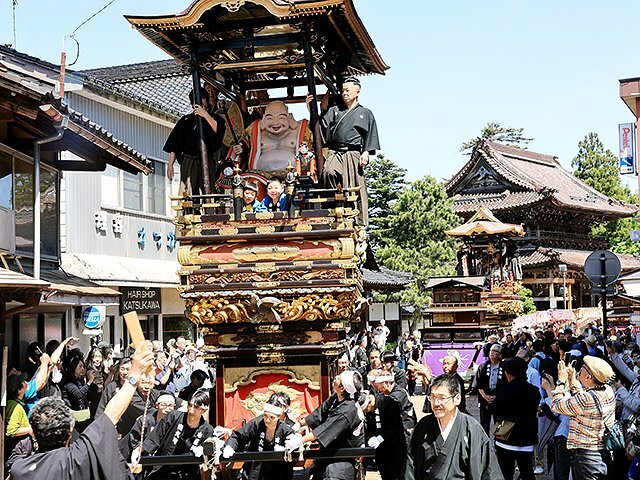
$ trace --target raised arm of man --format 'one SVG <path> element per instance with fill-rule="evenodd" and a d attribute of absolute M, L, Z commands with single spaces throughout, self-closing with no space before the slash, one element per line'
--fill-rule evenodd
<path fill-rule="evenodd" d="M 154 359 L 153 352 L 146 350 L 141 352 L 137 351 L 132 358 L 132 364 L 128 379 L 108 403 L 105 408 L 104 414 L 116 425 L 125 411 L 128 407 L 135 392 L 139 381 L 143 374 L 152 366 Z"/>

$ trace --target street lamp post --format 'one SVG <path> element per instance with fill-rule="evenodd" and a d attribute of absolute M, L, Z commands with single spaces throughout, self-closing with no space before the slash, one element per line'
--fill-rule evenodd
<path fill-rule="evenodd" d="M 559 272 L 561 272 L 563 276 L 563 305 L 564 309 L 567 309 L 567 296 L 566 283 L 567 265 L 565 264 L 559 264 L 558 267 Z"/>

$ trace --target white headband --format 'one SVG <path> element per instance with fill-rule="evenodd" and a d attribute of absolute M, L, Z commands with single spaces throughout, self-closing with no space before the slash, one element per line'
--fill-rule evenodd
<path fill-rule="evenodd" d="M 272 413 L 273 414 L 279 416 L 283 414 L 283 409 L 280 407 L 267 403 L 265 403 L 263 407 L 264 412 Z"/>
<path fill-rule="evenodd" d="M 375 383 L 390 382 L 394 382 L 395 379 L 394 376 L 390 375 L 381 375 L 376 377 L 375 376 L 374 381 Z"/>
<path fill-rule="evenodd" d="M 355 371 L 344 371 L 340 376 L 342 385 L 347 393 L 351 395 L 356 392 L 356 388 L 354 382 L 354 375 Z"/>

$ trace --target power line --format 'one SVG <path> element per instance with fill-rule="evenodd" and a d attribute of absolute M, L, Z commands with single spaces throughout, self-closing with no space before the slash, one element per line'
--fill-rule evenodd
<path fill-rule="evenodd" d="M 80 28 L 91 20 L 107 8 L 117 0 L 110 0 L 107 4 L 100 9 L 84 21 L 72 32 L 70 36 L 73 36 Z"/>
<path fill-rule="evenodd" d="M 71 34 L 66 37 L 71 38 L 75 42 L 76 46 L 76 56 L 73 62 L 67 66 L 71 67 L 78 61 L 80 53 L 80 45 L 78 41 L 75 36 L 76 32 L 83 26 L 94 18 L 116 1 L 117 0 L 110 0 L 109 2 L 89 17 L 81 23 L 75 28 Z M 18 0 L 12 0 L 15 2 Z"/>

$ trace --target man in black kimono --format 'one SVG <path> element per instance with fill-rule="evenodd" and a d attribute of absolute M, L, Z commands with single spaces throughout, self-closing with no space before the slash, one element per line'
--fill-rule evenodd
<path fill-rule="evenodd" d="M 127 381 L 122 386 L 105 407 L 104 414 L 98 416 L 73 443 L 69 443 L 73 431 L 74 419 L 69 408 L 62 399 L 55 397 L 42 399 L 31 412 L 30 421 L 38 447 L 37 452 L 28 457 L 16 460 L 11 470 L 11 477 L 15 480 L 123 480 L 131 478 L 130 471 L 118 450 L 117 433 L 115 426 L 131 400 L 136 390 L 135 386 L 145 371 L 153 365 L 154 356 L 151 352 L 135 353 Z"/>
<path fill-rule="evenodd" d="M 360 213 L 358 219 L 360 225 L 368 225 L 368 201 L 364 173 L 364 168 L 368 164 L 370 155 L 374 155 L 380 148 L 376 123 L 373 113 L 368 109 L 359 104 L 358 99 L 361 88 L 360 81 L 354 77 L 349 77 L 344 80 L 342 87 L 342 102 L 321 112 L 321 125 L 324 142 L 328 150 L 321 176 L 321 183 L 326 188 L 336 188 L 339 183 L 344 187 L 360 187 Z"/>
<path fill-rule="evenodd" d="M 395 378 L 391 375 L 376 376 L 377 389 L 383 394 L 389 397 L 397 403 L 400 409 L 403 426 L 406 442 L 408 445 L 412 433 L 416 425 L 417 419 L 413 405 L 406 389 L 402 388 L 395 383 Z"/>
<path fill-rule="evenodd" d="M 373 411 L 367 415 L 367 425 L 368 446 L 376 449 L 375 460 L 382 480 L 398 480 L 403 478 L 408 446 L 399 403 L 390 397 L 376 390 L 375 395 L 375 403 Z M 380 375 L 376 375 L 376 381 L 372 383 L 378 389 L 384 379 L 393 380 L 393 377 L 386 372 L 380 371 Z"/>
<path fill-rule="evenodd" d="M 148 394 L 149 398 L 149 405 L 153 406 L 156 402 L 160 394 L 158 390 L 153 389 L 154 382 L 152 376 L 144 374 L 140 379 L 133 397 L 129 405 L 117 425 L 118 433 L 122 436 L 127 435 L 131 430 L 138 417 L 144 413 L 146 403 Z"/>
<path fill-rule="evenodd" d="M 145 426 L 146 435 L 153 431 L 159 421 L 171 412 L 175 410 L 176 404 L 175 396 L 171 393 L 165 391 L 160 393 L 153 409 L 151 406 L 148 410 Z M 131 454 L 134 449 L 138 447 L 140 442 L 144 420 L 144 416 L 140 415 L 127 435 L 123 436 L 119 441 L 119 448 L 124 458 L 128 461 L 131 459 Z"/>
<path fill-rule="evenodd" d="M 406 470 L 405 480 L 504 480 L 499 468 L 488 437 L 479 423 L 469 415 L 459 412 L 457 407 L 461 398 L 460 386 L 456 378 L 450 375 L 439 375 L 433 381 L 428 399 L 431 403 L 433 413 L 424 417 L 417 425 L 411 439 Z"/>
<path fill-rule="evenodd" d="M 334 378 L 332 395 L 315 410 L 302 420 L 302 424 L 307 426 L 312 430 L 301 439 L 303 443 L 316 441 L 324 448 L 328 449 L 351 448 L 363 447 L 365 442 L 364 427 L 364 414 L 357 403 L 362 387 L 362 380 L 360 374 L 355 371 L 345 371 Z M 356 471 L 355 460 L 332 459 L 316 460 L 312 473 L 313 480 L 324 479 L 355 480 Z"/>
<path fill-rule="evenodd" d="M 180 193 L 186 192 L 190 195 L 197 195 L 202 189 L 202 165 L 200 157 L 199 140 L 197 125 L 197 115 L 203 118 L 204 141 L 207 148 L 207 154 L 210 167 L 209 172 L 212 178 L 215 174 L 216 159 L 221 156 L 225 126 L 224 119 L 219 115 L 209 113 L 210 104 L 215 105 L 216 99 L 209 100 L 209 95 L 205 89 L 200 90 L 202 105 L 195 105 L 193 91 L 188 95 L 195 111 L 180 118 L 167 139 L 163 150 L 170 154 L 169 163 L 167 169 L 167 177 L 172 181 L 174 174 L 174 167 L 176 160 L 180 166 Z"/>
<path fill-rule="evenodd" d="M 250 421 L 232 433 L 226 443 L 222 453 L 223 458 L 230 458 L 237 451 L 261 452 L 266 451 L 284 451 L 288 444 L 296 434 L 286 422 L 280 420 L 285 411 L 275 403 L 273 394 L 269 401 L 264 404 L 264 413 Z M 286 462 L 246 462 L 243 467 L 243 478 L 250 480 L 292 480 L 294 463 Z M 297 440 L 296 447 L 302 444 Z"/>
<path fill-rule="evenodd" d="M 189 455 L 202 456 L 202 443 L 213 435 L 214 429 L 203 417 L 209 406 L 209 394 L 203 391 L 197 391 L 189 399 L 187 412 L 177 411 L 172 411 L 158 423 L 153 431 L 144 439 L 142 451 L 152 455 Z M 200 478 L 199 466 L 191 465 L 171 467 L 173 466 L 154 467 L 146 478 L 151 479 L 171 479 Z"/>

